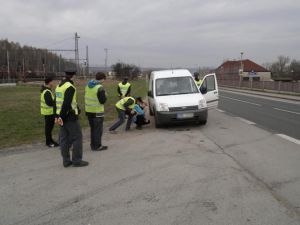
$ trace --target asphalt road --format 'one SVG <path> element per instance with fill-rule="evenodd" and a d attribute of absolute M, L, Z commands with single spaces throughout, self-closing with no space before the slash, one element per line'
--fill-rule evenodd
<path fill-rule="evenodd" d="M 240 117 L 255 123 L 260 126 L 273 132 L 283 134 L 300 140 L 300 102 L 273 98 L 254 95 L 236 92 L 221 90 L 220 93 L 219 109 L 223 110 L 230 113 L 235 116 Z"/>
<path fill-rule="evenodd" d="M 284 139 L 270 132 L 225 113 L 214 110 L 209 112 L 208 123 L 204 126 L 194 126 L 190 125 L 155 129 L 153 124 L 141 131 L 135 130 L 126 133 L 122 130 L 116 135 L 104 133 L 104 143 L 109 146 L 109 150 L 102 152 L 93 152 L 89 150 L 88 135 L 84 134 L 84 158 L 90 162 L 90 166 L 83 168 L 63 168 L 59 151 L 55 149 L 49 150 L 41 144 L 9 149 L 0 151 L 0 225 L 36 225 L 40 224 L 81 225 L 115 225 L 119 224 L 142 225 L 175 224 L 194 225 L 241 225 L 300 225 L 300 156 L 299 145 Z"/>

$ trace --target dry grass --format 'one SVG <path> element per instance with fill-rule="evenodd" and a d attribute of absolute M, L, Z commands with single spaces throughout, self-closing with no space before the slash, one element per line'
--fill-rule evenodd
<path fill-rule="evenodd" d="M 22 144 L 29 144 L 44 141 L 44 120 L 40 113 L 40 86 L 35 84 L 29 85 L 19 85 L 15 87 L 0 87 L 0 149 L 11 146 L 14 146 Z M 116 118 L 115 108 L 114 105 L 118 99 L 117 92 L 117 81 L 107 80 L 104 84 L 108 97 L 108 101 L 105 105 L 106 111 L 105 121 L 109 121 Z M 80 118 L 80 120 L 82 127 L 87 127 L 88 123 L 85 115 L 84 114 L 84 88 L 87 81 L 76 81 L 75 83 L 78 89 L 78 103 L 82 111 Z M 146 96 L 146 82 L 143 80 L 138 80 L 136 81 L 132 81 L 132 95 L 142 96 Z M 57 133 L 59 127 L 55 127 L 54 133 Z"/>

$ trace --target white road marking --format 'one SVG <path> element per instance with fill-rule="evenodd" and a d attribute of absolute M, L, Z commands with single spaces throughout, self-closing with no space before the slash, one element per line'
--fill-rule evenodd
<path fill-rule="evenodd" d="M 220 109 L 215 109 L 218 111 L 222 113 L 226 112 Z"/>
<path fill-rule="evenodd" d="M 255 103 L 242 100 L 228 97 L 222 96 L 221 97 L 233 100 L 245 103 L 250 104 L 257 106 L 262 106 L 262 105 Z"/>
<path fill-rule="evenodd" d="M 286 112 L 295 114 L 300 115 L 300 113 L 298 112 L 286 110 L 278 108 L 273 108 L 276 110 Z"/>
<path fill-rule="evenodd" d="M 240 117 L 235 117 L 238 119 L 250 125 L 254 125 L 257 124 L 253 122 Z"/>
<path fill-rule="evenodd" d="M 289 141 L 294 143 L 300 145 L 300 140 L 293 138 L 284 134 L 275 134 L 278 136 Z"/>

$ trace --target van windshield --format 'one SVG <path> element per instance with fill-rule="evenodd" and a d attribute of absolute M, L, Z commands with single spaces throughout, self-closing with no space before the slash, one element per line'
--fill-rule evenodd
<path fill-rule="evenodd" d="M 184 94 L 188 94 L 199 93 L 199 91 L 192 77 L 186 76 L 188 77 L 178 77 L 164 78 L 156 79 L 156 96 L 176 95 Z"/>

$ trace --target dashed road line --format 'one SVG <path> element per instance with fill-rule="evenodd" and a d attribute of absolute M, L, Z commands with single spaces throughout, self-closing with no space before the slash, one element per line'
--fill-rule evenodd
<path fill-rule="evenodd" d="M 234 117 L 250 125 L 254 125 L 257 124 L 253 122 L 240 117 Z"/>
<path fill-rule="evenodd" d="M 259 104 L 247 101 L 242 100 L 229 97 L 221 96 L 219 97 L 230 99 L 232 100 L 241 102 L 253 105 L 257 106 L 261 106 L 263 105 Z"/>
<path fill-rule="evenodd" d="M 291 111 L 278 108 L 273 108 L 276 110 L 290 113 L 300 115 L 300 112 Z"/>
<path fill-rule="evenodd" d="M 300 145 L 300 140 L 293 138 L 284 134 L 275 134 L 278 136 L 289 141 L 294 143 Z"/>

